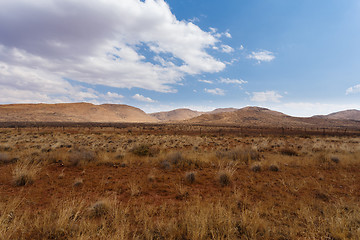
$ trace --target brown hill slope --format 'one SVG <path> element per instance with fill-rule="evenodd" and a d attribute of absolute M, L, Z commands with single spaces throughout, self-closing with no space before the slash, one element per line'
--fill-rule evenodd
<path fill-rule="evenodd" d="M 218 108 L 210 112 L 207 113 L 212 114 L 214 114 L 226 112 L 233 112 L 238 110 L 240 109 L 232 108 Z"/>
<path fill-rule="evenodd" d="M 253 107 L 247 107 L 231 112 L 224 112 L 216 114 L 204 114 L 198 117 L 186 121 L 187 123 L 200 124 L 230 125 L 251 126 L 258 126 L 281 127 L 348 127 L 346 126 L 360 127 L 360 122 L 344 120 L 327 119 L 319 118 L 304 118 L 292 117 L 279 112 L 273 111 L 265 108 Z"/>
<path fill-rule="evenodd" d="M 359 110 L 351 109 L 353 110 L 349 110 L 341 111 L 337 112 L 326 115 L 315 116 L 315 117 L 331 119 L 346 120 L 355 120 L 360 121 L 360 112 Z"/>
<path fill-rule="evenodd" d="M 63 103 L 61 104 L 20 104 L 0 105 L 0 121 L 5 122 L 26 122 L 30 121 L 43 122 L 157 122 L 157 119 L 153 118 L 141 110 L 137 108 L 125 105 L 111 104 L 95 105 L 88 103 Z"/>
<path fill-rule="evenodd" d="M 231 108 L 219 108 L 209 112 L 202 112 L 196 111 L 189 109 L 183 108 L 181 109 L 177 109 L 170 111 L 158 112 L 150 114 L 152 116 L 156 118 L 161 121 L 167 122 L 168 121 L 182 121 L 191 119 L 199 116 L 203 114 L 216 114 L 226 112 L 232 112 L 237 110 L 239 109 Z"/>
<path fill-rule="evenodd" d="M 189 109 L 175 109 L 175 110 L 164 112 L 159 112 L 150 114 L 150 116 L 154 117 L 159 120 L 162 121 L 180 121 L 190 119 L 201 115 L 203 112 L 194 111 Z"/>

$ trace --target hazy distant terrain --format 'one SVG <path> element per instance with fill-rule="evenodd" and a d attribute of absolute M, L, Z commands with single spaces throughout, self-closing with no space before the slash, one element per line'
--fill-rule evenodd
<path fill-rule="evenodd" d="M 0 105 L 0 122 L 90 122 L 94 123 L 98 122 L 117 123 L 165 123 L 169 122 L 174 123 L 197 124 L 224 125 L 255 126 L 280 127 L 331 127 L 335 128 L 344 127 L 360 127 L 360 111 L 356 110 L 351 110 L 334 113 L 322 116 L 316 116 L 308 118 L 293 117 L 282 113 L 259 107 L 246 107 L 241 109 L 229 108 L 222 108 L 207 112 L 201 112 L 188 109 L 177 109 L 170 111 L 147 114 L 142 110 L 138 108 L 126 105 L 116 104 L 108 104 L 96 105 L 88 103 L 66 103 L 62 104 L 22 104 Z"/>
<path fill-rule="evenodd" d="M 355 120 L 360 121 L 360 111 L 358 110 L 353 109 L 351 110 L 347 110 L 333 113 L 326 115 L 319 115 L 314 117 L 317 117 L 327 119 L 331 119 L 348 120 Z"/>

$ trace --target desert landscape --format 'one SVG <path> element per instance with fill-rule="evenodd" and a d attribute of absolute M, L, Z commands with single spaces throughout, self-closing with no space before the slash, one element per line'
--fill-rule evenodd
<path fill-rule="evenodd" d="M 182 109 L 176 118 L 173 111 L 168 120 L 162 112 L 161 118 L 149 123 L 147 115 L 140 110 L 136 110 L 135 120 L 141 112 L 144 116 L 144 123 L 133 123 L 132 113 L 117 111 L 118 106 L 112 106 L 115 115 L 131 121 L 97 122 L 72 122 L 68 119 L 80 120 L 74 113 L 88 111 L 88 105 L 101 115 L 100 106 L 81 104 L 86 110 L 79 110 L 79 104 L 67 104 L 66 109 L 77 109 L 66 116 L 59 114 L 63 110 L 50 105 L 33 105 L 37 111 L 18 111 L 21 105 L 1 105 L 0 154 L 0 239 L 360 239 L 360 132 L 358 120 L 318 116 L 311 118 L 294 118 L 271 110 L 254 107 L 195 116 L 187 114 L 185 120 L 173 120 L 185 118 Z M 51 113 L 57 118 L 49 118 L 54 122 L 44 122 L 43 116 L 47 116 Z M 12 117 L 13 121 L 9 123 L 7 117 L 15 115 L 19 118 Z M 119 107 L 132 110 L 128 105 Z"/>
<path fill-rule="evenodd" d="M 263 1 L 245 0 L 210 1 L 206 0 L 0 0 L 0 240 L 302 240 L 360 240 L 360 0 L 355 0 L 290 0 Z"/>

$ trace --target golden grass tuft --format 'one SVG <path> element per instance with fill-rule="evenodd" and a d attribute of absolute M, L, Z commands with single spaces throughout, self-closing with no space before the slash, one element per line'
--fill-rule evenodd
<path fill-rule="evenodd" d="M 96 202 L 88 209 L 89 217 L 92 218 L 98 218 L 103 217 L 109 214 L 111 208 L 111 204 L 110 204 L 109 200 L 101 200 Z"/>
<path fill-rule="evenodd" d="M 32 184 L 37 176 L 37 175 L 40 170 L 40 169 L 39 165 L 20 162 L 15 167 L 12 172 L 13 178 L 13 182 L 15 186 L 23 186 Z"/>

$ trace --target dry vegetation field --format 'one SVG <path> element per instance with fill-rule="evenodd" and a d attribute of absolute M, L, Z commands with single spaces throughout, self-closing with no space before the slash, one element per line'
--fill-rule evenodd
<path fill-rule="evenodd" d="M 268 134 L 255 136 L 240 134 L 207 134 L 204 126 L 201 135 L 198 128 L 191 134 L 184 134 L 180 131 L 135 131 L 134 127 L 127 129 L 103 128 L 94 129 L 84 128 L 19 128 L 0 128 L 0 239 L 360 239 L 360 137 L 352 136 L 295 135 L 285 136 Z"/>

